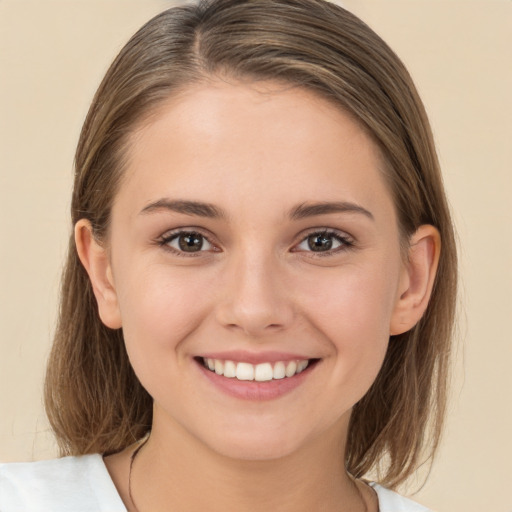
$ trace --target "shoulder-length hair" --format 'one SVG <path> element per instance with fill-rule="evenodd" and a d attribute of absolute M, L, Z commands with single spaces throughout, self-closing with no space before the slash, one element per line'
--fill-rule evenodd
<path fill-rule="evenodd" d="M 393 487 L 404 481 L 421 463 L 432 457 L 438 445 L 446 406 L 448 368 L 456 298 L 457 263 L 453 229 L 428 119 L 411 77 L 395 53 L 366 24 L 342 8 L 322 0 L 202 0 L 197 3 L 171 8 L 151 19 L 129 41 L 111 65 L 94 98 L 82 130 L 75 158 L 75 179 L 71 210 L 73 224 L 83 217 L 91 222 L 95 236 L 100 242 L 107 238 L 112 204 L 122 176 L 127 140 L 137 125 L 149 117 L 166 99 L 188 86 L 220 76 L 242 81 L 274 80 L 310 90 L 352 115 L 377 143 L 385 163 L 383 171 L 393 197 L 403 242 L 422 224 L 431 224 L 441 232 L 442 250 L 433 293 L 426 314 L 411 331 L 391 338 L 383 366 L 372 388 L 353 409 L 344 463 L 351 474 L 358 478 L 373 469 L 379 469 L 381 483 Z M 63 276 L 60 315 L 48 366 L 45 390 L 45 405 L 62 454 L 111 453 L 121 450 L 150 431 L 152 417 L 152 400 L 137 379 L 129 363 L 121 330 L 110 330 L 101 323 L 89 279 L 78 258 L 74 241 L 71 237 L 67 262 Z"/>

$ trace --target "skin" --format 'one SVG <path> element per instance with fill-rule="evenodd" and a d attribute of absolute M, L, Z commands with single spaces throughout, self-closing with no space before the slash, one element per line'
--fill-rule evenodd
<path fill-rule="evenodd" d="M 382 162 L 376 145 L 350 116 L 309 92 L 272 83 L 242 84 L 218 81 L 194 87 L 174 97 L 131 136 L 128 167 L 113 206 L 110 236 L 106 246 L 96 243 L 87 220 L 76 223 L 76 240 L 80 257 L 91 278 L 103 322 L 111 328 L 123 328 L 127 350 L 137 376 L 154 399 L 154 423 L 150 439 L 138 455 L 132 473 L 132 491 L 138 510 L 202 510 L 349 511 L 378 510 L 377 498 L 368 486 L 351 481 L 341 464 L 352 406 L 362 398 L 376 377 L 385 356 L 390 334 L 404 332 L 416 324 L 428 304 L 440 249 L 439 235 L 433 226 L 423 226 L 411 237 L 408 258 L 403 258 L 393 200 L 381 173 Z M 238 350 L 253 354 L 269 351 L 285 352 L 319 360 L 296 389 L 273 400 L 245 400 L 222 393 L 205 378 L 195 358 L 204 353 Z M 148 206 L 164 199 L 206 202 L 223 211 L 225 217 L 213 218 Z M 130 448 L 104 460 L 128 509 L 134 510 L 127 491 Z M 178 229 L 204 234 L 202 251 L 177 254 L 178 240 L 162 242 Z M 292 219 L 289 214 L 300 205 L 328 202 L 350 203 L 350 209 Z M 307 236 L 327 230 L 340 237 L 326 235 L 333 248 L 321 253 L 312 251 Z"/>

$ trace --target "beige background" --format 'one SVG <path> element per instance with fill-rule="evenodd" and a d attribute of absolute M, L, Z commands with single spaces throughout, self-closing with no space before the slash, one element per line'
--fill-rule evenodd
<path fill-rule="evenodd" d="M 344 0 L 344 5 L 358 14 L 388 41 L 409 67 L 430 114 L 461 243 L 461 268 L 462 280 L 460 334 L 452 403 L 443 445 L 426 486 L 416 495 L 416 499 L 441 512 L 512 512 L 512 497 L 509 489 L 512 472 L 512 336 L 508 325 L 512 316 L 512 139 L 512 0 L 403 0 Z M 144 21 L 172 2 L 160 0 L 121 1 L 63 0 L 0 0 L 0 461 L 43 459 L 56 454 L 41 405 L 43 372 L 54 324 L 59 277 L 69 230 L 67 221 L 74 147 L 91 97 L 111 59 L 127 39 Z"/>

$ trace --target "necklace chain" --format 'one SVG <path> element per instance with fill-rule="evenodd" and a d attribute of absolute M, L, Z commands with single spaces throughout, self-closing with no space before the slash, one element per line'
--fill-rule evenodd
<path fill-rule="evenodd" d="M 128 483 L 128 492 L 132 507 L 135 512 L 139 512 L 132 495 L 132 471 L 135 459 L 138 454 L 143 447 L 147 442 L 149 438 L 149 434 L 133 452 L 130 458 L 129 474 Z"/>
<path fill-rule="evenodd" d="M 139 512 L 139 511 L 134 501 L 132 493 L 132 472 L 135 459 L 140 451 L 145 445 L 149 438 L 149 434 L 133 452 L 130 458 L 129 474 L 128 481 L 128 492 L 131 504 L 134 512 Z M 355 478 L 351 477 L 351 479 L 355 487 L 361 501 L 364 506 L 364 512 L 368 512 L 368 507 L 367 502 L 364 498 Z"/>
<path fill-rule="evenodd" d="M 357 480 L 349 473 L 349 476 L 353 483 L 355 487 L 361 502 L 364 506 L 364 512 L 368 512 L 368 505 L 367 501 L 363 496 L 361 490 L 357 484 Z"/>

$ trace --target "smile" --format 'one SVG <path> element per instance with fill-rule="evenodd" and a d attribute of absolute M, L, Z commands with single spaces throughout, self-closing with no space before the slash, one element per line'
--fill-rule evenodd
<path fill-rule="evenodd" d="M 262 382 L 290 378 L 302 372 L 310 365 L 310 359 L 301 360 L 283 361 L 279 361 L 272 363 L 266 362 L 255 365 L 247 362 L 236 362 L 229 360 L 224 360 L 208 358 L 202 358 L 202 362 L 205 368 L 218 375 L 242 381 L 253 381 Z"/>
<path fill-rule="evenodd" d="M 291 392 L 301 386 L 308 380 L 322 360 L 318 358 L 307 358 L 300 355 L 275 352 L 270 351 L 258 354 L 235 350 L 223 353 L 209 354 L 193 357 L 200 372 L 214 388 L 232 397 L 239 399 L 254 401 L 263 401 L 277 399 Z"/>

